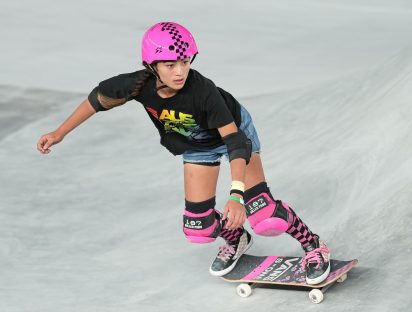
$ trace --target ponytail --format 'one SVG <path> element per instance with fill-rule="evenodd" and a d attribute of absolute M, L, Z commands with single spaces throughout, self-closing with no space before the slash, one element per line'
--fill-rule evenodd
<path fill-rule="evenodd" d="M 150 71 L 146 70 L 143 73 L 142 78 L 139 79 L 134 86 L 133 89 L 128 91 L 125 97 L 119 99 L 111 97 L 106 96 L 103 94 L 97 91 L 97 97 L 98 101 L 105 110 L 110 109 L 124 104 L 128 101 L 139 95 L 143 87 L 151 76 L 152 74 Z"/>
<path fill-rule="evenodd" d="M 149 70 L 145 69 L 143 73 L 143 77 L 142 78 L 138 80 L 131 93 L 126 99 L 127 100 L 128 100 L 139 95 L 141 90 L 146 83 L 148 79 L 152 76 L 152 74 Z"/>

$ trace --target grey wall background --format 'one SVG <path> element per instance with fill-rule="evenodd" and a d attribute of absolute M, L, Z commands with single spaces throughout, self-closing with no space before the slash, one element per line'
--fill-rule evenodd
<path fill-rule="evenodd" d="M 408 1 L 325 0 L 227 1 L 76 1 L 26 1 L 0 2 L 0 311 L 80 311 L 239 311 L 315 311 L 406 311 L 410 309 L 412 285 L 410 280 L 412 177 L 411 143 L 412 91 L 412 4 Z M 345 283 L 330 289 L 321 305 L 309 304 L 306 292 L 259 289 L 247 300 L 235 295 L 235 287 L 209 275 L 208 268 L 221 241 L 207 246 L 188 244 L 180 231 L 184 199 L 181 159 L 173 157 L 159 146 L 156 131 L 137 102 L 106 113 L 99 113 L 72 133 L 48 155 L 40 155 L 35 148 L 38 137 L 58 126 L 98 82 L 108 77 L 140 68 L 140 39 L 147 26 L 162 20 L 173 20 L 187 26 L 195 36 L 201 53 L 192 66 L 236 96 L 251 112 L 263 145 L 262 153 L 267 179 L 275 196 L 289 203 L 311 227 L 325 239 L 335 259 L 359 258 L 360 262 Z M 299 255 L 303 252 L 294 240 L 286 235 L 272 239 L 257 237 L 250 253 L 259 255 L 270 254 Z M 218 207 L 223 208 L 230 181 L 229 166 L 223 163 L 217 196 Z"/>

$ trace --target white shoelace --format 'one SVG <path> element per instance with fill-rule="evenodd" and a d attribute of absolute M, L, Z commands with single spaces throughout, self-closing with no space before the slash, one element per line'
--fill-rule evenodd
<path fill-rule="evenodd" d="M 221 246 L 219 247 L 219 251 L 217 257 L 217 258 L 222 260 L 225 262 L 231 258 L 236 252 L 234 248 L 234 246 L 226 244 L 227 245 Z"/>
<path fill-rule="evenodd" d="M 324 259 L 322 253 L 328 253 L 330 252 L 328 248 L 326 246 L 322 246 L 319 248 L 315 249 L 307 254 L 303 261 L 302 262 L 301 267 L 304 271 L 306 269 L 306 265 L 309 264 L 317 264 L 316 267 L 316 269 L 318 269 L 320 265 L 320 264 L 324 262 Z"/>

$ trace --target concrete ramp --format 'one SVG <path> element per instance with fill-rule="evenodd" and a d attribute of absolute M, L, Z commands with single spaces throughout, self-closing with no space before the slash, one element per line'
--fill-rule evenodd
<path fill-rule="evenodd" d="M 0 76 L 0 311 L 13 312 L 218 311 L 379 311 L 409 311 L 411 304 L 412 283 L 410 279 L 412 200 L 412 42 L 410 38 L 411 6 L 395 0 L 390 8 L 383 0 L 373 7 L 365 2 L 315 1 L 269 1 L 263 3 L 252 23 L 232 42 L 239 42 L 245 34 L 265 43 L 267 49 L 274 51 L 274 62 L 245 62 L 253 56 L 245 50 L 235 55 L 232 63 L 211 53 L 195 67 L 235 95 L 251 113 L 260 136 L 266 177 L 274 195 L 290 204 L 331 249 L 333 258 L 345 260 L 359 258 L 359 265 L 351 271 L 346 282 L 329 289 L 321 306 L 310 305 L 306 292 L 294 290 L 257 289 L 251 297 L 243 299 L 236 295 L 234 285 L 209 275 L 208 268 L 221 242 L 200 246 L 185 242 L 181 227 L 184 200 L 181 158 L 173 157 L 160 147 L 157 132 L 138 103 L 132 103 L 105 113 L 99 113 L 70 134 L 48 155 L 40 155 L 35 148 L 40 135 L 55 129 L 74 109 L 88 93 L 73 86 L 86 81 L 87 71 L 80 78 L 76 70 L 66 67 L 65 78 L 73 81 L 71 90 L 47 87 L 63 77 L 45 76 L 29 85 L 27 77 L 19 84 L 19 73 Z M 201 38 L 206 51 L 225 41 L 223 33 L 212 36 L 214 30 L 237 22 L 239 17 L 258 10 L 254 5 L 242 6 L 230 1 L 221 8 L 226 12 L 233 9 L 236 14 L 223 17 L 219 13 L 208 34 L 204 21 L 196 19 L 196 12 L 203 8 L 187 6 L 194 17 L 186 21 L 203 32 Z M 303 255 L 299 245 L 287 235 L 275 238 L 256 237 L 250 254 Z M 217 196 L 218 208 L 223 209 L 230 183 L 228 162 L 222 165 Z M 109 5 L 103 17 L 80 22 L 108 31 L 114 8 Z M 68 58 L 74 47 L 63 46 L 57 52 L 50 46 L 50 57 L 56 62 L 61 58 Z M 150 18 L 157 20 L 149 4 L 145 4 L 147 16 L 138 25 L 143 29 Z M 131 17 L 115 24 L 119 32 L 137 21 Z M 103 64 L 107 53 L 127 53 L 111 47 L 100 56 Z M 43 37 L 53 32 L 35 24 Z M 324 67 L 309 66 L 313 60 L 322 60 Z M 174 17 L 183 19 L 184 13 L 175 13 Z M 130 63 L 119 61 L 125 69 Z M 160 18 L 169 12 L 160 10 Z M 91 66 L 86 59 L 82 66 Z M 291 31 L 275 33 L 278 29 Z M 84 45 L 91 49 L 93 42 Z M 272 68 L 275 62 L 279 71 Z"/>

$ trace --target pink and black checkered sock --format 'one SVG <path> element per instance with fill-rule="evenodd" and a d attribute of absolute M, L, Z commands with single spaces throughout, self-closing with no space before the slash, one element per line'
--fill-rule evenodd
<path fill-rule="evenodd" d="M 308 227 L 296 214 L 286 203 L 274 199 L 266 182 L 263 182 L 256 185 L 250 189 L 245 192 L 245 202 L 248 203 L 251 199 L 256 197 L 263 193 L 269 195 L 272 200 L 277 203 L 275 210 L 273 213 L 273 217 L 280 217 L 288 222 L 288 228 L 286 232 L 298 241 L 303 247 L 307 247 L 313 243 L 315 243 L 313 234 Z"/>
<path fill-rule="evenodd" d="M 221 220 L 222 228 L 221 232 L 219 233 L 219 237 L 222 237 L 226 242 L 234 244 L 240 236 L 244 233 L 244 228 L 243 226 L 239 228 L 232 230 L 230 230 L 226 229 L 227 219 L 225 220 Z M 219 211 L 219 213 L 221 216 L 222 218 L 222 215 Z"/>
<path fill-rule="evenodd" d="M 286 232 L 294 238 L 300 242 L 303 247 L 307 247 L 312 244 L 315 243 L 314 239 L 314 235 L 308 227 L 297 215 L 293 210 L 284 203 L 282 203 L 289 212 L 289 224 L 290 224 L 288 229 Z"/>

